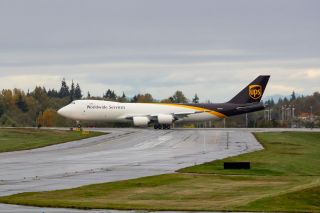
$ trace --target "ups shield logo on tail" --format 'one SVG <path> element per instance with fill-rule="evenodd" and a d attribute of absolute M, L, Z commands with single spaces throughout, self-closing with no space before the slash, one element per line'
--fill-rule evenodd
<path fill-rule="evenodd" d="M 256 100 L 260 98 L 261 98 L 262 94 L 262 86 L 260 85 L 249 85 L 249 95 L 252 99 Z"/>

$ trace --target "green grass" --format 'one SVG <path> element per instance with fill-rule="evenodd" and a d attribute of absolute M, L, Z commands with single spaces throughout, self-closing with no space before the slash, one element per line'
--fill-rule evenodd
<path fill-rule="evenodd" d="M 169 174 L 132 180 L 92 185 L 82 187 L 73 189 L 36 193 L 26 193 L 0 198 L 1 202 L 5 203 L 52 207 L 87 208 L 126 209 L 151 210 L 213 210 L 220 211 L 231 210 L 251 201 L 259 198 L 263 198 L 267 196 L 289 190 L 296 184 L 304 184 L 304 180 L 297 178 L 289 178 L 285 177 L 278 179 L 270 177 L 261 177 L 224 176 L 206 175 L 178 174 Z"/>
<path fill-rule="evenodd" d="M 50 130 L 43 129 L 21 128 L 7 128 L 1 129 L 0 127 L 0 152 L 7 152 L 25 150 L 33 149 L 47 146 L 57 144 L 63 143 L 75 140 L 78 140 L 90 137 L 97 136 L 104 134 L 99 132 L 91 132 L 87 135 L 83 135 L 79 132 L 72 131 Z"/>
<path fill-rule="evenodd" d="M 90 208 L 152 210 L 183 210 L 206 211 L 264 211 L 307 212 L 320 212 L 320 178 L 319 174 L 320 166 L 319 160 L 320 156 L 320 133 L 283 132 L 285 133 L 259 133 L 255 135 L 261 142 L 265 148 L 264 150 L 226 159 L 226 161 L 251 161 L 254 167 L 250 170 L 222 170 L 222 161 L 216 161 L 180 170 L 179 173 L 155 176 L 123 181 L 90 185 L 72 189 L 42 192 L 23 193 L 0 198 L 0 202 L 12 204 L 18 204 L 38 206 L 80 208 L 86 209 Z"/>
<path fill-rule="evenodd" d="M 320 133 L 316 132 L 309 133 L 299 132 L 285 132 L 283 133 L 255 133 L 256 137 L 264 147 L 264 150 L 238 156 L 215 161 L 179 170 L 179 172 L 212 174 L 247 175 L 269 175 L 273 176 L 294 175 L 313 175 L 320 176 Z M 223 170 L 223 164 L 226 161 L 250 161 L 252 165 L 252 169 L 248 170 Z"/>
<path fill-rule="evenodd" d="M 248 205 L 241 207 L 241 209 L 251 210 L 262 209 L 267 207 L 269 211 L 276 211 L 289 212 L 287 211 L 296 212 L 307 212 L 305 211 L 314 212 L 320 212 L 320 185 L 315 187 L 308 188 L 288 193 L 282 194 L 278 196 L 273 196 L 264 198 L 251 203 Z"/>

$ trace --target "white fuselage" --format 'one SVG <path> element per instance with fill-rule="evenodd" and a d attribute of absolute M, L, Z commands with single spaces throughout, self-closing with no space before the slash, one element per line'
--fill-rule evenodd
<path fill-rule="evenodd" d="M 120 122 L 131 122 L 130 118 L 137 117 L 149 117 L 163 115 L 174 115 L 187 114 L 187 116 L 184 116 L 178 119 L 177 122 L 200 121 L 216 120 L 222 118 L 222 116 L 211 111 L 205 111 L 201 108 L 194 107 L 183 105 L 177 104 L 155 103 L 123 103 L 107 101 L 97 100 L 77 100 L 64 107 L 57 112 L 63 116 L 74 120 L 83 121 L 97 121 Z M 198 114 L 198 112 L 200 110 L 204 111 Z M 193 112 L 198 111 L 195 113 Z"/>

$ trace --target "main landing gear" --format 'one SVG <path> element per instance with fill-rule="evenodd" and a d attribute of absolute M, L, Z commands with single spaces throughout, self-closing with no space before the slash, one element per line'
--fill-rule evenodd
<path fill-rule="evenodd" d="M 169 124 L 155 124 L 154 127 L 154 129 L 170 129 L 171 127 L 171 125 Z"/>

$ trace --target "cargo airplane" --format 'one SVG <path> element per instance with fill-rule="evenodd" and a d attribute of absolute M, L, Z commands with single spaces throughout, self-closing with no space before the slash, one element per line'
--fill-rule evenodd
<path fill-rule="evenodd" d="M 173 123 L 180 122 L 194 122 L 216 120 L 231 116 L 263 110 L 265 108 L 264 104 L 260 101 L 264 92 L 270 76 L 264 75 L 259 76 L 228 102 L 224 103 L 180 103 L 124 103 L 100 100 L 77 100 L 58 110 L 58 114 L 77 121 L 96 121 L 119 122 L 132 122 L 134 126 L 140 127 L 153 125 L 155 129 L 169 129 Z"/>

